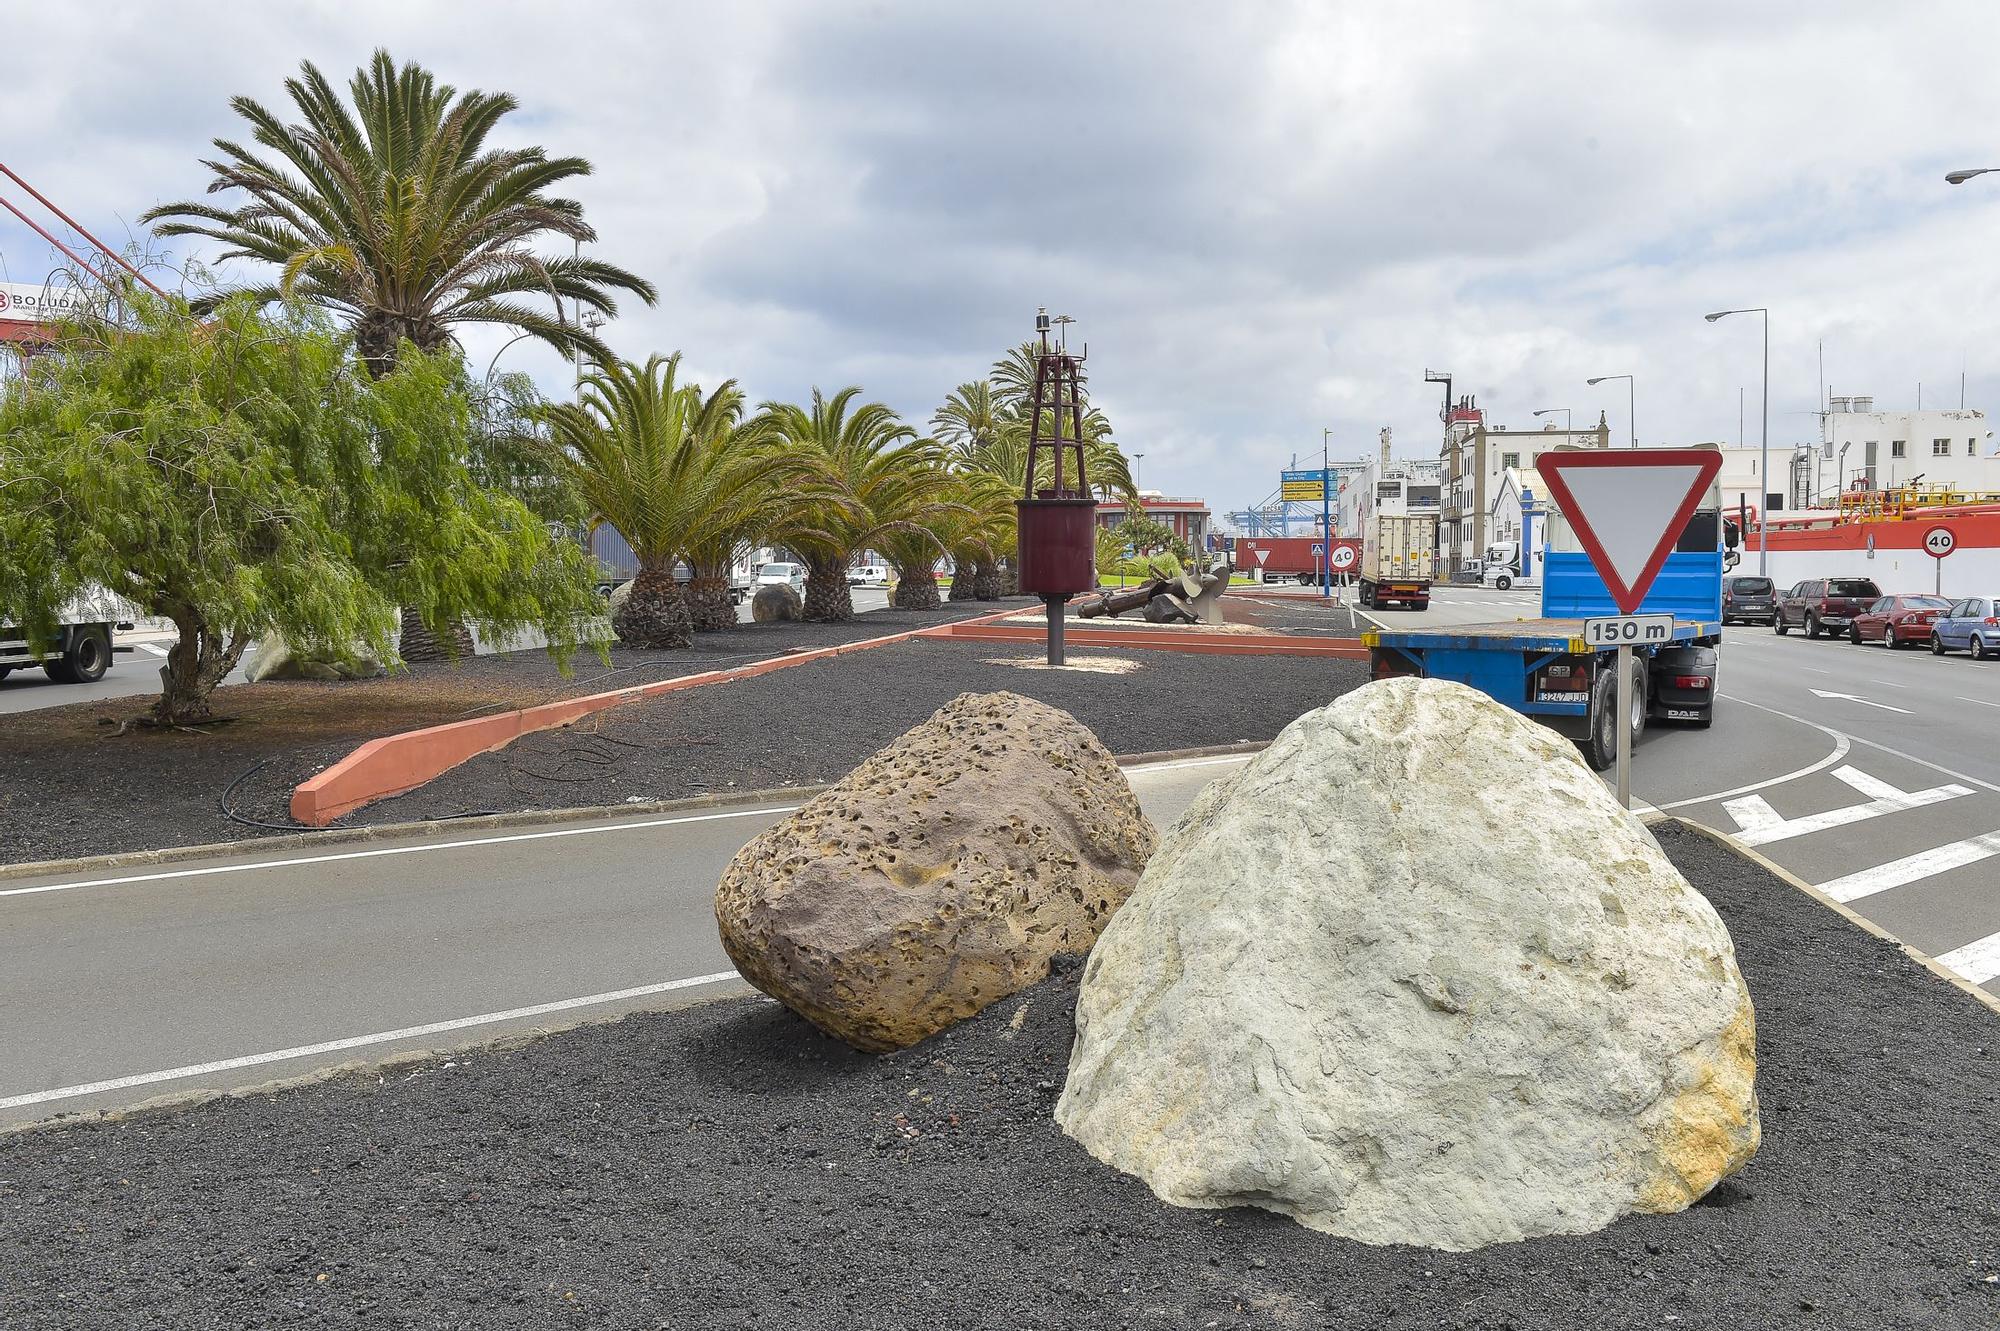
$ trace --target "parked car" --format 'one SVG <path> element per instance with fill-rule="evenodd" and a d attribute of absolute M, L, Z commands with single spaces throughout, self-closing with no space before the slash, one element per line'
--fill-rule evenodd
<path fill-rule="evenodd" d="M 1792 626 L 1802 628 L 1808 638 L 1818 638 L 1823 632 L 1848 630 L 1854 617 L 1884 595 L 1872 580 L 1864 578 L 1829 578 L 1802 580 L 1778 598 L 1774 631 L 1783 636 Z"/>
<path fill-rule="evenodd" d="M 807 572 L 802 564 L 790 562 L 772 562 L 761 565 L 757 571 L 755 582 L 758 587 L 776 584 L 790 585 L 794 591 L 803 595 Z"/>
<path fill-rule="evenodd" d="M 1931 644 L 1933 652 L 1940 655 L 1952 650 L 1968 650 L 1976 661 L 2000 657 L 2000 597 L 1973 597 L 1953 603 L 1934 623 Z"/>
<path fill-rule="evenodd" d="M 1928 595 L 1894 595 L 1881 598 L 1852 619 L 1849 629 L 1849 640 L 1855 644 L 1878 641 L 1891 648 L 1928 643 L 1932 637 L 1934 620 L 1950 609 L 1951 603 L 1943 597 Z"/>
<path fill-rule="evenodd" d="M 1722 623 L 1726 625 L 1733 622 L 1756 623 L 1774 623 L 1776 616 L 1776 593 L 1773 582 L 1767 577 L 1751 575 L 1737 575 L 1723 578 L 1722 607 Z"/>
<path fill-rule="evenodd" d="M 888 566 L 880 564 L 864 564 L 851 567 L 848 572 L 848 582 L 850 586 L 887 586 L 890 580 Z"/>

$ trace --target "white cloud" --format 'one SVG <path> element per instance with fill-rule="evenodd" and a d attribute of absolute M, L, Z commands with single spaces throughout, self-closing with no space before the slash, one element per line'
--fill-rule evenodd
<path fill-rule="evenodd" d="M 1584 387 L 1587 375 L 1634 372 L 1644 439 L 1734 438 L 1738 387 L 1756 410 L 1758 350 L 1755 321 L 1702 324 L 1705 309 L 1771 305 L 1773 442 L 1810 431 L 1821 338 L 1833 386 L 1886 402 L 1955 400 L 1962 355 L 1972 404 L 2000 407 L 2000 366 L 1979 359 L 2000 337 L 1999 185 L 1944 186 L 1944 168 L 2000 161 L 2000 97 L 1985 67 L 2000 18 L 1990 5 L 1484 4 L 941 6 L 914 1 L 870 6 L 632 4 L 443 6 L 214 4 L 193 12 L 111 3 L 10 17 L 11 75 L 0 91 L 10 164 L 112 240 L 149 205 L 199 192 L 210 137 L 241 132 L 226 99 L 239 92 L 282 107 L 282 84 L 303 57 L 342 77 L 379 44 L 463 87 L 507 88 L 523 102 L 509 132 L 596 163 L 580 189 L 606 255 L 659 283 L 660 307 L 628 310 L 609 333 L 629 355 L 679 347 L 702 378 L 738 377 L 755 398 L 855 382 L 919 420 L 1049 306 L 1075 315 L 1092 348 L 1092 385 L 1130 447 L 1146 451 L 1146 481 L 1234 508 L 1274 489 L 1276 469 L 1334 429 L 1336 453 L 1357 454 L 1389 423 L 1405 452 L 1431 452 L 1438 398 L 1421 370 L 1445 369 L 1511 427 L 1550 405 L 1624 429 L 1623 386 Z M 14 281 L 40 278 L 48 250 L 7 221 L 0 250 Z M 555 357 L 522 343 L 501 363 L 561 382 Z M 480 365 L 506 338 L 468 338 Z"/>

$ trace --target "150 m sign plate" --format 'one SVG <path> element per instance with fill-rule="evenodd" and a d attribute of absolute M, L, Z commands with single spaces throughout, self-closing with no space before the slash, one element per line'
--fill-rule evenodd
<path fill-rule="evenodd" d="M 1640 615 L 1589 619 L 1584 620 L 1582 639 L 1591 647 L 1600 647 L 1661 645 L 1672 641 L 1675 624 L 1673 615 Z"/>

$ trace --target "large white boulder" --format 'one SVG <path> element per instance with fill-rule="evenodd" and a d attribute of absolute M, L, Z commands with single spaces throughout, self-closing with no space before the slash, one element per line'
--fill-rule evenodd
<path fill-rule="evenodd" d="M 1096 1158 L 1143 1179 L 1163 1201 L 1195 1208 L 1255 1204 L 1356 1240 L 1462 1250 L 1539 1235 L 1594 1231 L 1627 1212 L 1680 1210 L 1749 1160 L 1758 1145 L 1754 1016 L 1725 925 L 1564 740 L 1469 688 L 1404 678 L 1372 684 L 1294 722 L 1243 771 L 1212 784 L 1172 828 L 1094 948 L 1082 982 L 1070 1071 L 1055 1117 Z"/>

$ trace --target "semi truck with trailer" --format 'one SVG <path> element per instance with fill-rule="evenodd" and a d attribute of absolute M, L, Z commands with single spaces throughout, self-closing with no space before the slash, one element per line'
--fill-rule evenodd
<path fill-rule="evenodd" d="M 1360 605 L 1371 610 L 1395 603 L 1417 610 L 1427 609 L 1436 567 L 1437 519 L 1430 515 L 1395 515 L 1378 513 L 1364 523 L 1358 572 Z"/>
<path fill-rule="evenodd" d="M 1374 678 L 1415 675 L 1464 683 L 1576 740 L 1594 770 L 1609 770 L 1616 758 L 1616 645 L 1587 642 L 1584 620 L 1621 615 L 1605 583 L 1581 550 L 1543 547 L 1540 618 L 1409 631 L 1378 629 L 1363 634 Z M 1636 614 L 1672 616 L 1672 627 L 1633 644 L 1631 709 L 1623 719 L 1635 742 L 1650 718 L 1707 729 L 1713 722 L 1720 642 L 1722 575 L 1736 563 L 1734 525 L 1723 522 L 1718 489 L 1687 521 Z M 1558 520 L 1548 523 L 1551 538 L 1561 541 L 1567 527 Z"/>

